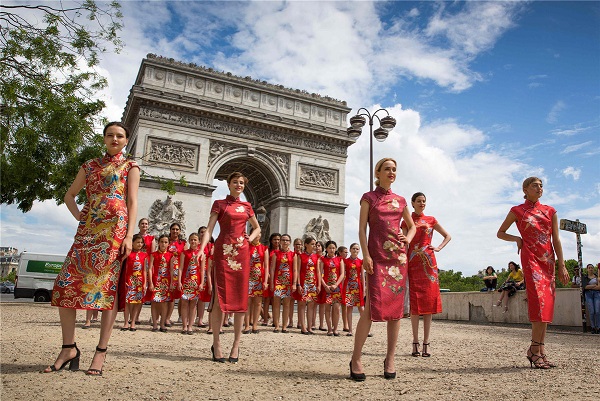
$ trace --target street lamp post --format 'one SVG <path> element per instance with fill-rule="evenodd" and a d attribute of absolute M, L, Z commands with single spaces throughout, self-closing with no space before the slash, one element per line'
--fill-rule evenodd
<path fill-rule="evenodd" d="M 348 135 L 353 138 L 358 138 L 361 134 L 363 128 L 367 121 L 367 116 L 370 129 L 370 133 L 369 137 L 370 143 L 370 174 L 369 179 L 371 192 L 373 189 L 373 181 L 374 175 L 373 168 L 373 136 L 380 142 L 382 142 L 387 138 L 389 131 L 393 129 L 396 125 L 396 120 L 390 115 L 388 111 L 382 108 L 371 114 L 366 108 L 360 108 L 355 116 L 350 118 L 350 126 L 347 130 Z M 373 131 L 373 125 L 376 118 L 379 122 L 380 127 Z M 380 112 L 386 112 L 385 116 L 381 118 L 377 115 Z"/>

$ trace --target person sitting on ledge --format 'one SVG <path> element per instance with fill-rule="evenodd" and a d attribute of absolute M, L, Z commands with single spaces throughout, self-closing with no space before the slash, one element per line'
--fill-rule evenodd
<path fill-rule="evenodd" d="M 498 292 L 501 292 L 501 296 L 495 306 L 501 306 L 504 300 L 504 313 L 508 312 L 508 299 L 514 295 L 517 292 L 515 291 L 524 289 L 524 277 L 519 265 L 512 261 L 508 265 L 510 272 L 509 276 L 505 282 L 498 290 Z"/>
<path fill-rule="evenodd" d="M 483 278 L 483 280 L 486 286 L 485 288 L 481 290 L 482 292 L 491 291 L 495 291 L 497 286 L 497 276 L 495 272 L 495 270 L 492 266 L 488 266 L 485 271 L 485 275 Z"/>

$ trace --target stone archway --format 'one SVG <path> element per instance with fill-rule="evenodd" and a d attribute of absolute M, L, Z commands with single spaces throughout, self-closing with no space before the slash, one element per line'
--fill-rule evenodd
<path fill-rule="evenodd" d="M 251 183 L 244 194 L 255 209 L 262 206 L 267 210 L 270 231 L 286 232 L 295 237 L 303 235 L 309 222 L 318 219 L 326 220 L 333 238 L 343 238 L 345 202 L 344 198 L 347 149 L 355 140 L 346 134 L 348 108 L 344 102 L 315 94 L 225 73 L 148 54 L 142 63 L 124 112 L 123 120 L 132 130 L 128 151 L 136 157 L 146 175 L 140 183 L 139 216 L 143 217 L 169 203 L 169 207 L 177 207 L 175 215 L 183 221 L 188 233 L 207 223 L 215 180 L 224 180 L 230 172 L 238 170 L 248 176 Z M 177 179 L 183 175 L 188 186 L 177 186 L 177 192 L 169 200 L 154 177 Z"/>

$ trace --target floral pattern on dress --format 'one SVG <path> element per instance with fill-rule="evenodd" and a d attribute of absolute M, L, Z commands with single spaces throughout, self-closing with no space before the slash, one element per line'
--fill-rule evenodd
<path fill-rule="evenodd" d="M 126 291 L 125 299 L 127 303 L 141 303 L 144 296 L 144 291 L 143 270 L 145 267 L 147 256 L 146 252 L 140 251 L 142 252 L 131 252 L 127 259 L 125 274 L 126 281 L 125 285 Z"/>
<path fill-rule="evenodd" d="M 263 284 L 265 277 L 265 270 L 263 264 L 263 260 L 267 247 L 261 244 L 256 245 L 250 245 L 250 263 L 249 286 L 248 293 L 250 297 L 263 297 Z"/>
<path fill-rule="evenodd" d="M 198 299 L 199 295 L 200 265 L 199 249 L 198 248 L 194 250 L 190 249 L 183 251 L 184 257 L 184 265 L 182 268 L 182 288 L 181 299 L 190 301 Z"/>
<path fill-rule="evenodd" d="M 156 269 L 156 281 L 154 284 L 154 293 L 152 298 L 152 302 L 169 302 L 172 300 L 171 293 L 171 266 L 170 264 L 173 254 L 167 251 L 162 253 L 159 251 L 153 252 L 153 269 Z"/>
<path fill-rule="evenodd" d="M 292 297 L 292 270 L 291 263 L 293 260 L 294 252 L 290 251 L 284 252 L 280 251 L 276 251 L 276 261 L 274 287 L 274 296 L 282 298 Z"/>
<path fill-rule="evenodd" d="M 346 274 L 344 282 L 344 297 L 346 306 L 364 306 L 363 291 L 361 278 L 362 272 L 362 260 L 358 258 L 352 259 L 351 257 L 344 260 L 346 270 Z"/>

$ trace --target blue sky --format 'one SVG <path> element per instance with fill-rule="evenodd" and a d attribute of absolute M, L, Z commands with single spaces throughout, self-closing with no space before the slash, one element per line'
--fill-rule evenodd
<path fill-rule="evenodd" d="M 470 276 L 490 264 L 499 269 L 517 257 L 515 245 L 497 240 L 495 234 L 510 207 L 522 201 L 521 181 L 529 175 L 539 175 L 546 183 L 542 202 L 555 206 L 560 218 L 579 219 L 588 225 L 588 234 L 583 236 L 583 263 L 600 263 L 600 2 L 590 2 L 287 2 L 128 2 L 123 2 L 125 48 L 121 54 L 105 54 L 100 69 L 111 85 L 102 95 L 108 104 L 105 114 L 110 120 L 119 119 L 142 59 L 149 52 L 324 95 L 347 101 L 350 107 L 387 108 L 399 122 L 384 144 L 375 143 L 375 159 L 389 155 L 398 159 L 399 174 L 393 190 L 408 199 L 417 190 L 428 194 L 426 214 L 435 215 L 454 240 L 437 256 L 440 268 L 459 270 Z M 33 251 L 66 253 L 77 225 L 64 206 L 48 202 L 39 203 L 25 216 L 11 206 L 1 205 L 2 245 Z M 357 240 L 358 200 L 368 188 L 368 137 L 364 134 L 349 150 L 346 179 L 364 183 L 346 191 L 345 239 L 337 241 L 348 244 Z M 566 257 L 576 259 L 575 234 L 560 232 Z"/>

